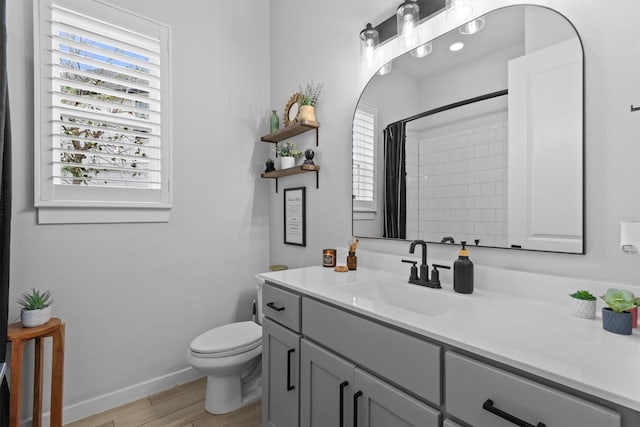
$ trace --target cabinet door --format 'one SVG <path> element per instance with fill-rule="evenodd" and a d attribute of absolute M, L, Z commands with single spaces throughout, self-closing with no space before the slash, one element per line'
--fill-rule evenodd
<path fill-rule="evenodd" d="M 300 339 L 298 335 L 275 323 L 266 317 L 263 323 L 263 351 L 262 358 L 263 380 L 262 413 L 262 426 L 277 427 L 293 427 L 299 425 L 299 361 Z"/>
<path fill-rule="evenodd" d="M 301 343 L 301 384 L 300 407 L 301 425 L 307 427 L 324 427 L 328 426 L 343 427 L 351 427 L 353 416 L 352 408 L 353 384 L 353 375 L 355 366 L 324 349 L 303 339 Z"/>
<path fill-rule="evenodd" d="M 355 383 L 353 399 L 354 403 L 354 427 L 436 427 L 440 426 L 440 412 L 434 409 L 390 385 L 356 368 L 354 376 Z"/>

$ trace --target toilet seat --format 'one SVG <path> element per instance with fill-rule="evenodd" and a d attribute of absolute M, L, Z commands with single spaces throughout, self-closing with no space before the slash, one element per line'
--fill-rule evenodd
<path fill-rule="evenodd" d="M 262 340 L 262 330 L 261 326 L 251 321 L 245 321 L 225 325 L 209 330 L 198 336 L 190 343 L 190 350 L 193 356 L 204 358 L 215 358 L 231 356 L 247 352 L 261 346 Z"/>

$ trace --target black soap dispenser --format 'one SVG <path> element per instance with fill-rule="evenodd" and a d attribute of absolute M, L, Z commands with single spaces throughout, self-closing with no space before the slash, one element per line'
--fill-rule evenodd
<path fill-rule="evenodd" d="M 454 263 L 453 270 L 453 286 L 455 292 L 466 294 L 470 294 L 473 292 L 474 284 L 474 268 L 473 264 L 469 258 L 469 252 L 466 248 L 466 242 L 461 240 L 462 248 L 458 253 L 459 257 Z"/>

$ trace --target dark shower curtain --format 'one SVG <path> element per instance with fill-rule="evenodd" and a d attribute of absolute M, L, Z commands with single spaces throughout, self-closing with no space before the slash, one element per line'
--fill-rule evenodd
<path fill-rule="evenodd" d="M 8 318 L 9 274 L 10 227 L 11 219 L 11 143 L 7 75 L 6 42 L 6 0 L 0 0 L 0 22 L 2 26 L 0 34 L 0 124 L 0 244 L 0 362 L 5 362 L 6 352 L 6 342 Z M 3 379 L 0 388 L 0 426 L 8 426 L 9 410 L 9 392 L 6 379 Z"/>
<path fill-rule="evenodd" d="M 384 132 L 384 224 L 383 237 L 405 239 L 406 237 L 406 191 L 405 144 L 406 140 L 405 129 L 405 125 L 402 121 L 388 125 Z"/>

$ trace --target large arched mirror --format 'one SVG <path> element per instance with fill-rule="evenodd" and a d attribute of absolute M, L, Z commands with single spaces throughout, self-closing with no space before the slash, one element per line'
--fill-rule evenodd
<path fill-rule="evenodd" d="M 363 91 L 354 114 L 353 151 L 353 231 L 355 236 L 394 239 L 423 239 L 429 242 L 446 243 L 465 241 L 472 245 L 584 254 L 583 51 L 577 31 L 567 19 L 553 10 L 541 6 L 519 5 L 498 9 L 484 16 L 485 26 L 478 32 L 466 35 L 456 29 L 432 41 L 432 52 L 421 59 L 408 53 L 394 59 L 391 74 L 373 76 Z M 452 46 L 459 41 L 465 45 L 461 50 L 453 51 Z"/>

